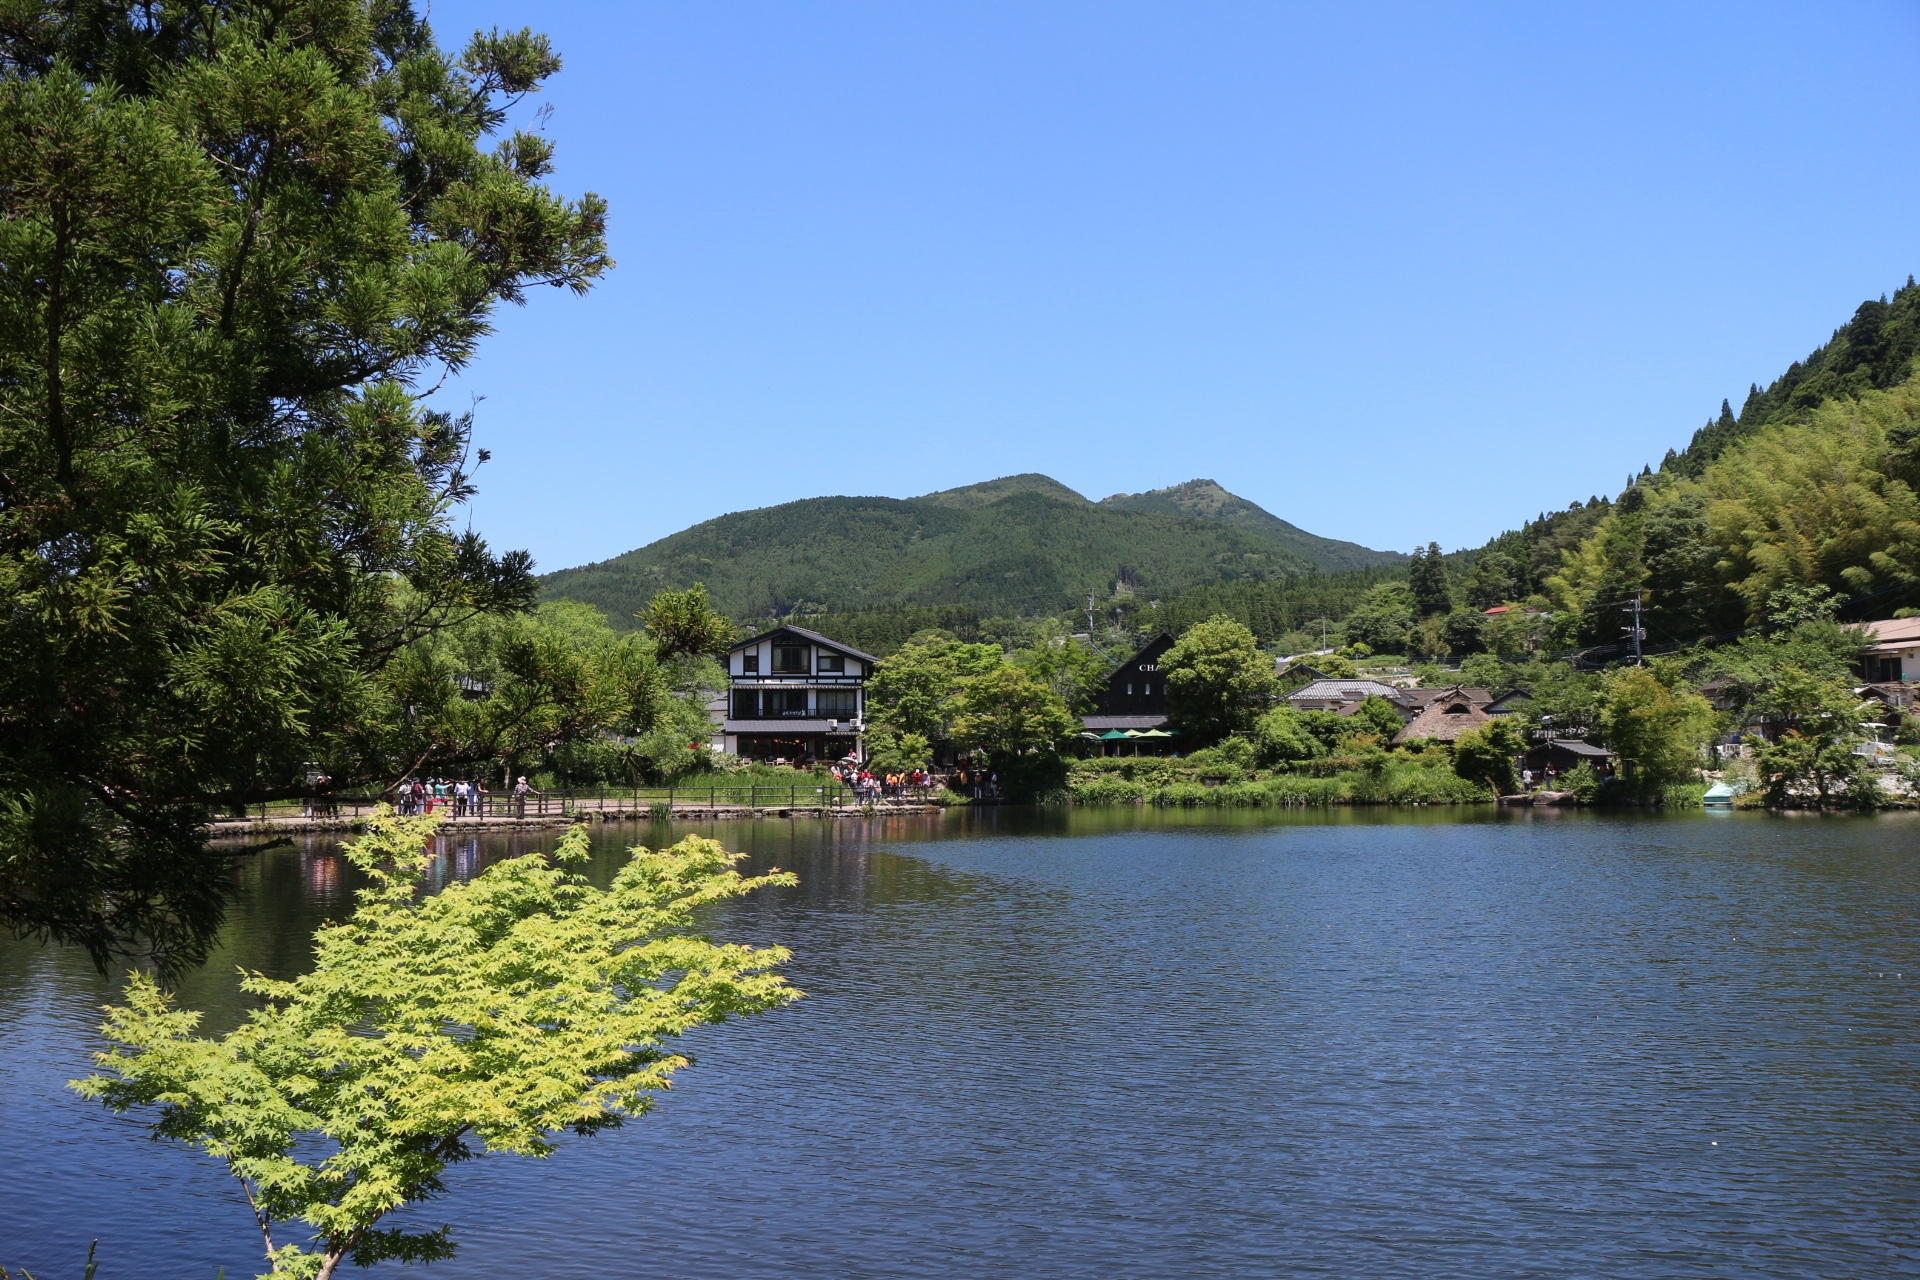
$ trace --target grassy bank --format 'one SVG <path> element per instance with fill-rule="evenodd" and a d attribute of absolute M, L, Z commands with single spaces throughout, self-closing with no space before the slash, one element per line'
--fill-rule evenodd
<path fill-rule="evenodd" d="M 1158 759 L 1074 761 L 1064 790 L 1053 797 L 1057 802 L 1081 805 L 1145 804 L 1166 807 L 1313 807 L 1337 805 L 1454 804 L 1491 802 L 1495 797 L 1484 785 L 1468 782 L 1438 764 L 1400 762 L 1307 773 L 1236 770 Z"/>

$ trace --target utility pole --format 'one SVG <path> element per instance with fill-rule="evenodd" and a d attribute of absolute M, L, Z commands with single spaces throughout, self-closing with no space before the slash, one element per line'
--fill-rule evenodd
<path fill-rule="evenodd" d="M 1635 666 L 1643 665 L 1642 643 L 1645 633 L 1641 623 L 1641 595 L 1637 591 L 1632 600 L 1623 606 L 1631 609 L 1633 620 L 1631 627 L 1622 629 L 1630 632 L 1633 645 Z"/>

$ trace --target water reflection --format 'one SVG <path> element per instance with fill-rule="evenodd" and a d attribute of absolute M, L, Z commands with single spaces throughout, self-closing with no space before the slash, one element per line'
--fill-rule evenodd
<path fill-rule="evenodd" d="M 801 884 L 724 904 L 707 923 L 721 938 L 791 947 L 803 1004 L 691 1038 L 698 1063 L 655 1114 L 621 1133 L 565 1146 L 551 1163 L 487 1159 L 455 1173 L 458 1195 L 419 1219 L 454 1222 L 466 1252 L 431 1274 L 599 1276 L 633 1261 L 669 1276 L 1473 1275 L 1776 1276 L 1913 1273 L 1916 1030 L 1913 1011 L 1920 867 L 1913 820 L 1365 810 L 1327 813 L 1014 811 L 596 829 L 589 875 L 604 884 L 632 844 L 660 845 L 693 830 L 751 854 L 743 870 L 794 869 Z M 0 1007 L 10 1052 L 0 1057 L 0 1260 L 64 1275 L 97 1233 L 106 1259 L 170 1275 L 253 1274 L 245 1208 L 217 1170 L 63 1094 L 109 985 L 64 952 L 0 945 Z M 325 839 L 240 866 L 242 897 L 217 958 L 182 991 L 215 1030 L 241 1017 L 234 967 L 291 975 L 309 963 L 312 928 L 349 910 L 358 875 Z M 556 834 L 459 835 L 436 846 L 435 884 L 468 879 L 492 861 L 550 845 Z"/>

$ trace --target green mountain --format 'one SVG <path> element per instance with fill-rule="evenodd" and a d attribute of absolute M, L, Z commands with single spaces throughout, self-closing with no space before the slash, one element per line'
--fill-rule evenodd
<path fill-rule="evenodd" d="M 1408 563 L 1405 553 L 1376 551 L 1354 543 L 1319 537 L 1290 524 L 1246 499 L 1233 495 L 1211 479 L 1195 479 L 1172 487 L 1135 494 L 1116 494 L 1102 500 L 1099 505 L 1217 521 L 1256 532 L 1295 552 L 1324 573 Z"/>
<path fill-rule="evenodd" d="M 542 579 L 543 596 L 591 602 L 621 626 L 657 591 L 703 582 L 720 609 L 738 618 L 765 618 L 812 612 L 850 612 L 899 605 L 962 605 L 993 613 L 1034 615 L 1071 609 L 1091 593 L 1100 599 L 1163 595 L 1202 583 L 1285 579 L 1313 572 L 1313 561 L 1261 533 L 1221 520 L 1095 504 L 1048 477 L 1026 474 L 905 500 L 873 497 L 824 497 L 725 515 L 607 561 L 553 573 Z"/>
<path fill-rule="evenodd" d="M 1520 595 L 1542 593 L 1579 622 L 1566 641 L 1601 645 L 1618 640 L 1621 599 L 1641 595 L 1651 644 L 1675 644 L 1764 622 L 1782 591 L 1821 587 L 1853 601 L 1845 616 L 1884 616 L 1920 597 L 1920 413 L 1920 289 L 1911 278 L 1890 297 L 1864 302 L 1828 341 L 1765 388 L 1752 387 L 1737 418 L 1727 401 L 1683 451 L 1669 451 L 1658 471 L 1646 467 L 1616 499 L 1589 498 L 1449 559 L 1454 569 L 1496 567 Z"/>

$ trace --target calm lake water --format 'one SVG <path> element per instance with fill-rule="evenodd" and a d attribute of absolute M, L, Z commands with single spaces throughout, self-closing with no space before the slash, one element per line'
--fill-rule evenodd
<path fill-rule="evenodd" d="M 801 876 L 801 886 L 730 905 L 713 923 L 717 937 L 793 948 L 792 975 L 810 998 L 779 1013 L 701 1032 L 695 1065 L 649 1117 L 607 1136 L 567 1140 L 549 1162 L 488 1157 L 451 1173 L 452 1195 L 417 1218 L 454 1224 L 462 1255 L 424 1274 L 454 1277 L 1412 1276 L 1822 1277 L 1920 1274 L 1920 1034 L 1913 995 L 1920 980 L 1920 823 L 1909 817 L 1461 815 L 1423 809 L 1297 817 L 1009 812 L 906 820 L 723 824 L 695 827 Z M 62 1082 L 85 1072 L 109 985 L 70 952 L 0 943 L 0 1263 L 65 1280 L 98 1235 L 101 1278 L 252 1276 L 261 1266 L 245 1203 L 221 1169 L 69 1094 Z M 238 1017 L 233 966 L 298 973 L 317 923 L 348 908 L 353 886 L 328 841 L 252 863 L 221 955 L 186 983 L 183 998 L 222 1030 Z M 448 842 L 443 874 L 467 876 L 489 859 L 546 839 Z M 665 835 L 647 827 L 600 830 L 602 876 L 625 846 Z"/>

